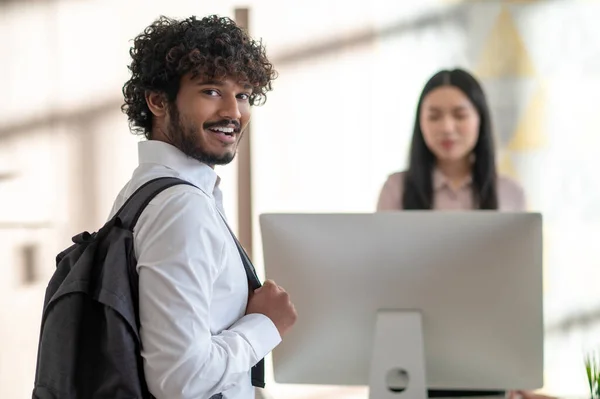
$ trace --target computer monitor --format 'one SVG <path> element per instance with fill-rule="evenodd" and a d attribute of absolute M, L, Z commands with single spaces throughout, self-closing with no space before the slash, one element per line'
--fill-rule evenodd
<path fill-rule="evenodd" d="M 536 213 L 505 213 L 493 211 L 445 212 L 407 211 L 365 214 L 261 214 L 260 219 L 266 277 L 275 281 L 289 293 L 298 313 L 298 322 L 273 352 L 274 379 L 277 383 L 373 386 L 373 366 L 384 351 L 374 355 L 376 328 L 384 311 L 417 311 L 421 319 L 426 385 L 430 392 L 474 391 L 491 392 L 512 389 L 539 389 L 543 384 L 542 224 L 541 215 Z M 393 333 L 388 355 L 393 354 L 397 346 L 419 348 L 420 337 L 410 336 L 401 329 Z M 407 359 L 393 359 L 401 363 Z"/>

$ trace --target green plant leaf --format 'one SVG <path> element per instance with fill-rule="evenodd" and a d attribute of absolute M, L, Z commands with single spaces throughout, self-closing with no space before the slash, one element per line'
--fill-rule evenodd
<path fill-rule="evenodd" d="M 585 367 L 591 396 L 592 396 L 593 399 L 594 391 L 594 382 L 592 376 L 592 370 L 591 361 L 589 355 L 585 357 Z"/>

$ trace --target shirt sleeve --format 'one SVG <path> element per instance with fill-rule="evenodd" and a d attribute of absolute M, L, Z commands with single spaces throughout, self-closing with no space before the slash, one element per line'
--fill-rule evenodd
<path fill-rule="evenodd" d="M 513 179 L 503 176 L 499 176 L 498 187 L 497 193 L 500 207 L 501 210 L 515 212 L 526 212 L 528 208 L 526 195 L 523 186 Z"/>
<path fill-rule="evenodd" d="M 524 187 L 518 186 L 517 187 L 515 194 L 516 211 L 526 212 L 527 210 L 527 202 L 525 192 L 523 188 Z"/>
<path fill-rule="evenodd" d="M 383 186 L 380 192 L 377 205 L 377 211 L 385 211 L 402 210 L 403 181 L 403 173 L 396 173 L 389 176 Z"/>
<path fill-rule="evenodd" d="M 244 316 L 228 329 L 216 335 L 210 334 L 210 308 L 214 283 L 221 271 L 225 242 L 223 234 L 210 199 L 183 186 L 176 186 L 158 195 L 143 212 L 136 227 L 135 238 L 139 278 L 140 333 L 143 347 L 144 370 L 150 392 L 158 399 L 186 399 L 208 398 L 217 393 L 225 391 L 240 383 L 249 383 L 250 368 L 280 343 L 281 338 L 272 321 L 263 315 L 255 314 Z"/>

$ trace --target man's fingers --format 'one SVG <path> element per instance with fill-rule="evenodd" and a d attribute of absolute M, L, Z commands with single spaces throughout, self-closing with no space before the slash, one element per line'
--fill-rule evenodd
<path fill-rule="evenodd" d="M 266 280 L 263 284 L 262 288 L 263 287 L 267 289 L 271 289 L 277 291 L 284 291 L 281 287 L 272 280 Z"/>
<path fill-rule="evenodd" d="M 263 287 L 267 286 L 265 287 L 272 286 L 277 287 L 277 285 L 273 280 L 269 279 L 268 279 L 264 281 L 263 286 Z"/>

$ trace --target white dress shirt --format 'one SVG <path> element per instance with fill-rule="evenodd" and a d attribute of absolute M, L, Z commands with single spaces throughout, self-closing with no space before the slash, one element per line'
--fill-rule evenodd
<path fill-rule="evenodd" d="M 117 197 L 110 216 L 115 213 L 138 187 L 154 178 L 168 176 L 178 177 L 188 181 L 200 188 L 184 185 L 173 186 L 154 198 L 141 215 L 134 230 L 135 252 L 138 261 L 140 328 L 145 374 L 150 392 L 158 399 L 207 399 L 217 393 L 222 393 L 225 399 L 254 399 L 254 389 L 251 384 L 250 369 L 281 342 L 281 338 L 273 322 L 262 314 L 245 315 L 248 297 L 248 281 L 236 245 L 219 213 L 224 214 L 218 176 L 212 168 L 186 156 L 175 147 L 163 142 L 150 140 L 139 143 L 139 164 L 130 180 Z"/>

